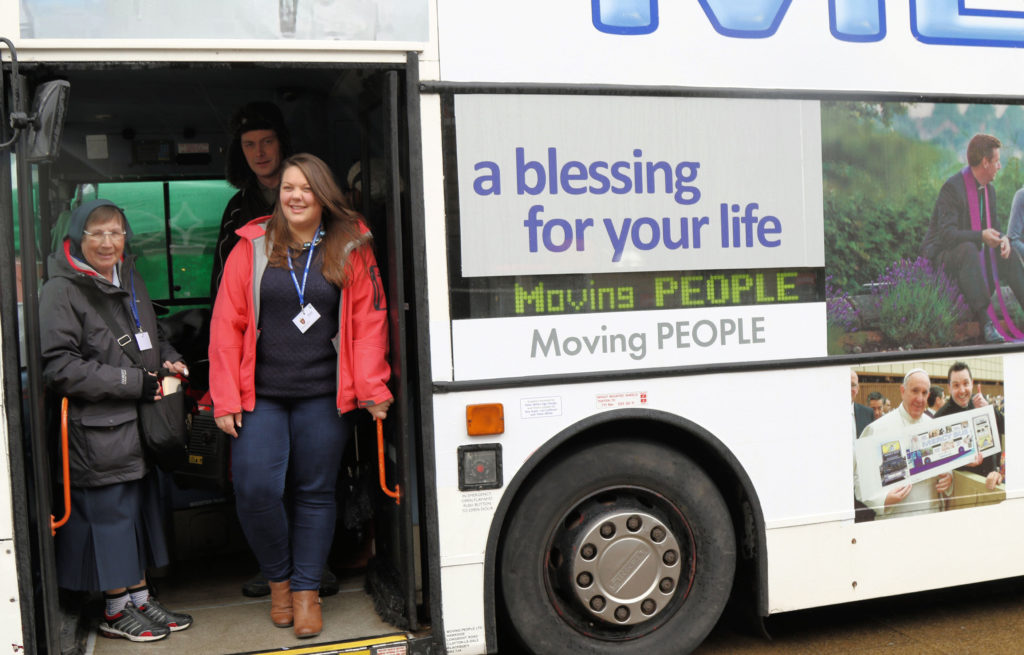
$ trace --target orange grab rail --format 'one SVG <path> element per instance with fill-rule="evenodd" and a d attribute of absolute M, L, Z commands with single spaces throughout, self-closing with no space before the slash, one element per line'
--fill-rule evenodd
<path fill-rule="evenodd" d="M 379 470 L 379 483 L 382 490 L 387 496 L 395 499 L 396 505 L 400 503 L 400 485 L 396 484 L 394 491 L 389 490 L 387 486 L 385 474 L 385 466 L 384 445 L 382 419 L 376 419 L 377 433 L 378 466 Z"/>
<path fill-rule="evenodd" d="M 63 517 L 58 521 L 54 521 L 54 515 L 51 514 L 51 536 L 55 536 L 57 528 L 61 527 L 66 524 L 70 517 L 71 513 L 70 484 L 68 445 L 68 397 L 63 397 L 61 405 L 61 444 L 64 512 Z"/>

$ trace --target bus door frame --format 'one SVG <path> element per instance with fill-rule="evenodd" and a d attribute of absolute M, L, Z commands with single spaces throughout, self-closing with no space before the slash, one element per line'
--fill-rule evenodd
<path fill-rule="evenodd" d="M 383 171 L 371 170 L 365 146 L 362 165 L 362 186 L 364 198 L 372 195 L 373 177 L 381 174 L 384 179 L 386 237 L 376 242 L 386 272 L 391 375 L 390 386 L 394 400 L 384 424 L 384 446 L 381 463 L 386 474 L 380 482 L 393 492 L 397 488 L 400 494 L 393 500 L 382 493 L 375 512 L 376 566 L 368 581 L 376 597 L 383 597 L 383 605 L 391 615 L 382 617 L 412 631 L 419 628 L 416 599 L 412 502 L 419 496 L 413 489 L 416 479 L 413 470 L 416 461 L 410 381 L 407 376 L 409 359 L 406 338 L 407 312 L 403 231 L 408 220 L 402 198 L 403 162 L 401 142 L 403 137 L 398 70 L 387 70 L 381 74 L 384 146 Z"/>
<path fill-rule="evenodd" d="M 60 653 L 61 615 L 59 607 L 54 543 L 50 528 L 52 501 L 49 448 L 46 426 L 40 340 L 37 243 L 33 198 L 32 164 L 28 161 L 29 131 L 23 128 L 14 143 L 21 253 L 23 329 L 17 322 L 17 288 L 13 242 L 13 189 L 8 162 L 0 166 L 0 260 L 10 262 L 0 268 L 0 296 L 4 297 L 3 348 L 4 391 L 10 460 L 14 539 L 22 614 L 23 649 L 27 652 Z M 27 80 L 17 72 L 16 57 L 12 48 L 10 84 L 0 100 L 0 114 L 5 120 L 0 139 L 9 140 L 6 99 L 10 98 L 11 111 L 28 113 Z M 23 385 L 21 371 L 24 365 L 28 381 Z M 23 363 L 19 350 L 22 343 L 25 349 Z M 25 446 L 32 455 L 30 468 Z"/>

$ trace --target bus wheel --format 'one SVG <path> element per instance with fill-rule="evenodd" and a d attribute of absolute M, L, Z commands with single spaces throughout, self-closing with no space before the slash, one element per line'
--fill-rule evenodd
<path fill-rule="evenodd" d="M 501 593 L 507 618 L 523 644 L 536 654 L 581 652 L 614 654 L 685 653 L 697 647 L 715 624 L 730 594 L 735 567 L 735 537 L 728 508 L 711 479 L 690 458 L 655 443 L 610 441 L 590 444 L 551 464 L 515 503 L 500 552 Z"/>

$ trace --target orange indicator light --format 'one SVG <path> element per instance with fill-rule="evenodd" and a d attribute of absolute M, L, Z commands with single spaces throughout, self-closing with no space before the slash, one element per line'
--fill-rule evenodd
<path fill-rule="evenodd" d="M 480 436 L 502 434 L 504 430 L 504 420 L 503 405 L 499 403 L 467 405 L 466 416 L 467 432 L 469 436 Z"/>

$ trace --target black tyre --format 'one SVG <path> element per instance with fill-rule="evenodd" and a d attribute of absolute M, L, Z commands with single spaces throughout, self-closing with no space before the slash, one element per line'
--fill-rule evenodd
<path fill-rule="evenodd" d="M 703 470 L 687 457 L 660 444 L 644 441 L 609 441 L 590 444 L 547 467 L 513 506 L 499 557 L 501 593 L 508 624 L 512 626 L 523 645 L 537 655 L 573 653 L 629 655 L 634 654 L 688 653 L 700 644 L 713 627 L 728 599 L 735 571 L 736 545 L 730 513 L 718 490 Z"/>

